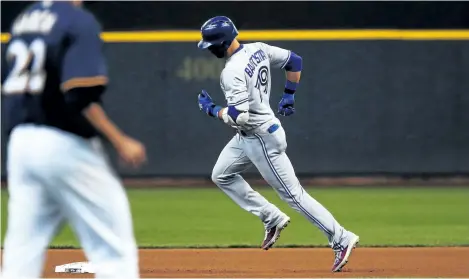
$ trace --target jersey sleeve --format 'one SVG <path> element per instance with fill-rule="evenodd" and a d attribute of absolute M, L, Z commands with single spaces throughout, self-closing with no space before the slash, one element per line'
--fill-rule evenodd
<path fill-rule="evenodd" d="M 101 29 L 99 24 L 91 14 L 85 14 L 79 17 L 72 26 L 68 35 L 70 40 L 70 44 L 66 50 L 62 62 L 61 85 L 62 91 L 66 92 L 73 88 L 82 87 L 90 87 L 102 85 L 106 85 L 108 81 L 106 63 L 103 51 L 103 43 L 100 37 Z"/>
<path fill-rule="evenodd" d="M 229 106 L 235 107 L 239 110 L 247 110 L 249 107 L 249 97 L 245 78 L 244 73 L 237 73 L 236 71 L 224 69 L 222 73 L 221 80 L 221 87 L 225 95 L 228 107 Z"/>
<path fill-rule="evenodd" d="M 279 68 L 283 69 L 290 59 L 291 51 L 289 50 L 274 46 L 266 44 L 267 43 L 259 43 L 262 49 L 266 52 L 270 62 L 271 66 L 275 68 Z"/>

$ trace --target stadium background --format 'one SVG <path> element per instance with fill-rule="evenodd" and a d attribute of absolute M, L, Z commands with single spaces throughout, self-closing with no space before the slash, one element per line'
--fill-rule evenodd
<path fill-rule="evenodd" d="M 143 250 L 141 265 L 142 275 L 152 277 L 196 277 L 203 276 L 236 277 L 315 276 L 330 277 L 329 266 L 332 256 L 330 249 L 290 250 L 275 249 L 267 254 L 256 254 L 264 232 L 260 223 L 255 217 L 241 210 L 210 181 L 210 173 L 220 151 L 234 133 L 225 125 L 207 117 L 198 110 L 196 96 L 201 89 L 207 89 L 218 103 L 223 101 L 219 86 L 219 74 L 224 62 L 196 49 L 200 25 L 209 17 L 222 14 L 232 18 L 246 42 L 258 40 L 294 50 L 304 58 L 304 69 L 297 97 L 297 114 L 281 120 L 287 132 L 288 153 L 301 180 L 309 193 L 328 208 L 344 226 L 360 235 L 362 246 L 398 247 L 432 246 L 430 249 L 358 249 L 347 276 L 402 277 L 467 277 L 467 255 L 469 243 L 468 208 L 469 186 L 469 2 L 247 2 L 176 2 L 90 1 L 85 4 L 102 22 L 111 83 L 105 98 L 106 109 L 123 130 L 143 141 L 148 149 L 149 163 L 140 170 L 132 170 L 118 165 L 115 153 L 110 149 L 112 160 L 125 180 L 132 209 L 135 233 L 139 247 L 255 247 L 256 250 L 217 250 L 213 257 L 204 257 L 212 250 L 197 250 L 194 256 L 183 255 L 181 250 Z M 254 168 L 248 174 L 253 186 L 292 218 L 292 224 L 282 235 L 276 247 L 323 247 L 326 243 L 322 234 L 302 217 L 281 201 L 274 191 L 265 185 Z M 28 2 L 1 1 L 2 63 L 8 30 L 14 17 Z M 51 250 L 45 277 L 54 277 L 53 265 L 82 259 L 78 251 Z M 70 228 L 66 227 L 52 243 L 54 247 L 80 247 Z M 279 71 L 273 74 L 272 107 L 281 99 L 285 76 Z M 1 244 L 6 228 L 8 194 L 4 188 L 1 192 Z M 5 153 L 6 137 L 2 132 L 2 179 L 5 178 Z M 188 269 L 179 269 L 181 260 Z M 366 183 L 369 187 L 351 186 Z M 458 246 L 449 249 L 435 246 Z M 339 187 L 317 187 L 321 185 L 333 185 Z"/>
<path fill-rule="evenodd" d="M 372 31 L 369 39 L 360 39 L 363 29 L 420 29 L 460 29 L 468 27 L 467 3 L 399 2 L 369 3 L 299 2 L 291 3 L 273 2 L 268 5 L 264 2 L 147 2 L 134 3 L 120 2 L 87 2 L 86 7 L 94 12 L 106 31 L 143 31 L 180 30 L 196 32 L 205 19 L 212 15 L 225 14 L 232 18 L 242 34 L 247 30 L 323 30 L 330 39 L 313 34 L 303 40 L 285 40 L 285 36 L 273 34 L 268 43 L 291 49 L 303 56 L 305 65 L 300 88 L 297 97 L 297 115 L 282 119 L 287 133 L 288 152 L 300 177 L 376 176 L 401 177 L 461 176 L 469 173 L 469 94 L 469 58 L 469 41 L 446 34 L 441 38 L 423 36 L 423 40 L 414 40 L 418 33 L 400 41 L 398 32 L 387 39 L 379 39 L 379 33 Z M 110 71 L 111 84 L 105 98 L 106 108 L 113 119 L 126 131 L 146 143 L 150 160 L 142 169 L 132 170 L 117 166 L 122 176 L 135 178 L 168 177 L 208 177 L 220 151 L 233 134 L 232 130 L 221 123 L 208 119 L 197 109 L 196 96 L 201 89 L 207 89 L 219 104 L 224 101 L 219 86 L 219 75 L 223 62 L 196 48 L 197 37 L 183 37 L 183 42 L 176 42 L 163 38 L 163 42 L 151 38 L 142 42 L 123 41 L 122 33 L 104 45 Z M 13 17 L 27 2 L 2 2 L 2 32 L 7 32 Z M 281 97 L 284 81 L 283 72 L 274 72 L 271 103 L 274 107 Z M 2 174 L 5 174 L 5 140 L 2 136 Z M 343 40 L 343 29 L 355 31 L 351 40 Z M 255 177 L 258 171 L 251 169 L 249 173 Z M 252 37 L 248 41 L 257 41 L 256 36 Z"/>

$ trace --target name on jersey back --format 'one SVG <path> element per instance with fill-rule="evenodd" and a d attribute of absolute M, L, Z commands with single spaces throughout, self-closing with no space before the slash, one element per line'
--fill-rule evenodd
<path fill-rule="evenodd" d="M 262 50 L 257 50 L 249 59 L 249 61 L 247 65 L 246 66 L 244 71 L 248 74 L 251 79 L 257 66 L 263 61 L 267 59 L 267 57 L 264 51 Z"/>
<path fill-rule="evenodd" d="M 13 26 L 12 31 L 13 35 L 18 35 L 26 33 L 49 33 L 54 25 L 57 19 L 57 15 L 47 10 L 35 10 L 30 13 L 26 13 L 19 17 L 15 22 Z"/>

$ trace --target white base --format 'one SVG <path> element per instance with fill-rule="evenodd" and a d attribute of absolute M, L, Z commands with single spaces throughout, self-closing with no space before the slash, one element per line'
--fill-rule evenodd
<path fill-rule="evenodd" d="M 55 268 L 55 272 L 58 273 L 80 273 L 95 273 L 95 270 L 91 263 L 87 262 L 74 262 L 76 263 L 72 263 L 56 266 Z"/>

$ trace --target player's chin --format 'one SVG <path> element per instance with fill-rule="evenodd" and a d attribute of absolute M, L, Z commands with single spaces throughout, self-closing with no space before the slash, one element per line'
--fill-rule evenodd
<path fill-rule="evenodd" d="M 224 58 L 226 55 L 226 50 L 221 46 L 219 46 L 211 45 L 208 49 L 210 52 L 218 58 Z"/>
<path fill-rule="evenodd" d="M 223 52 L 211 51 L 213 55 L 214 55 L 218 58 L 220 59 L 225 57 L 225 52 Z"/>

